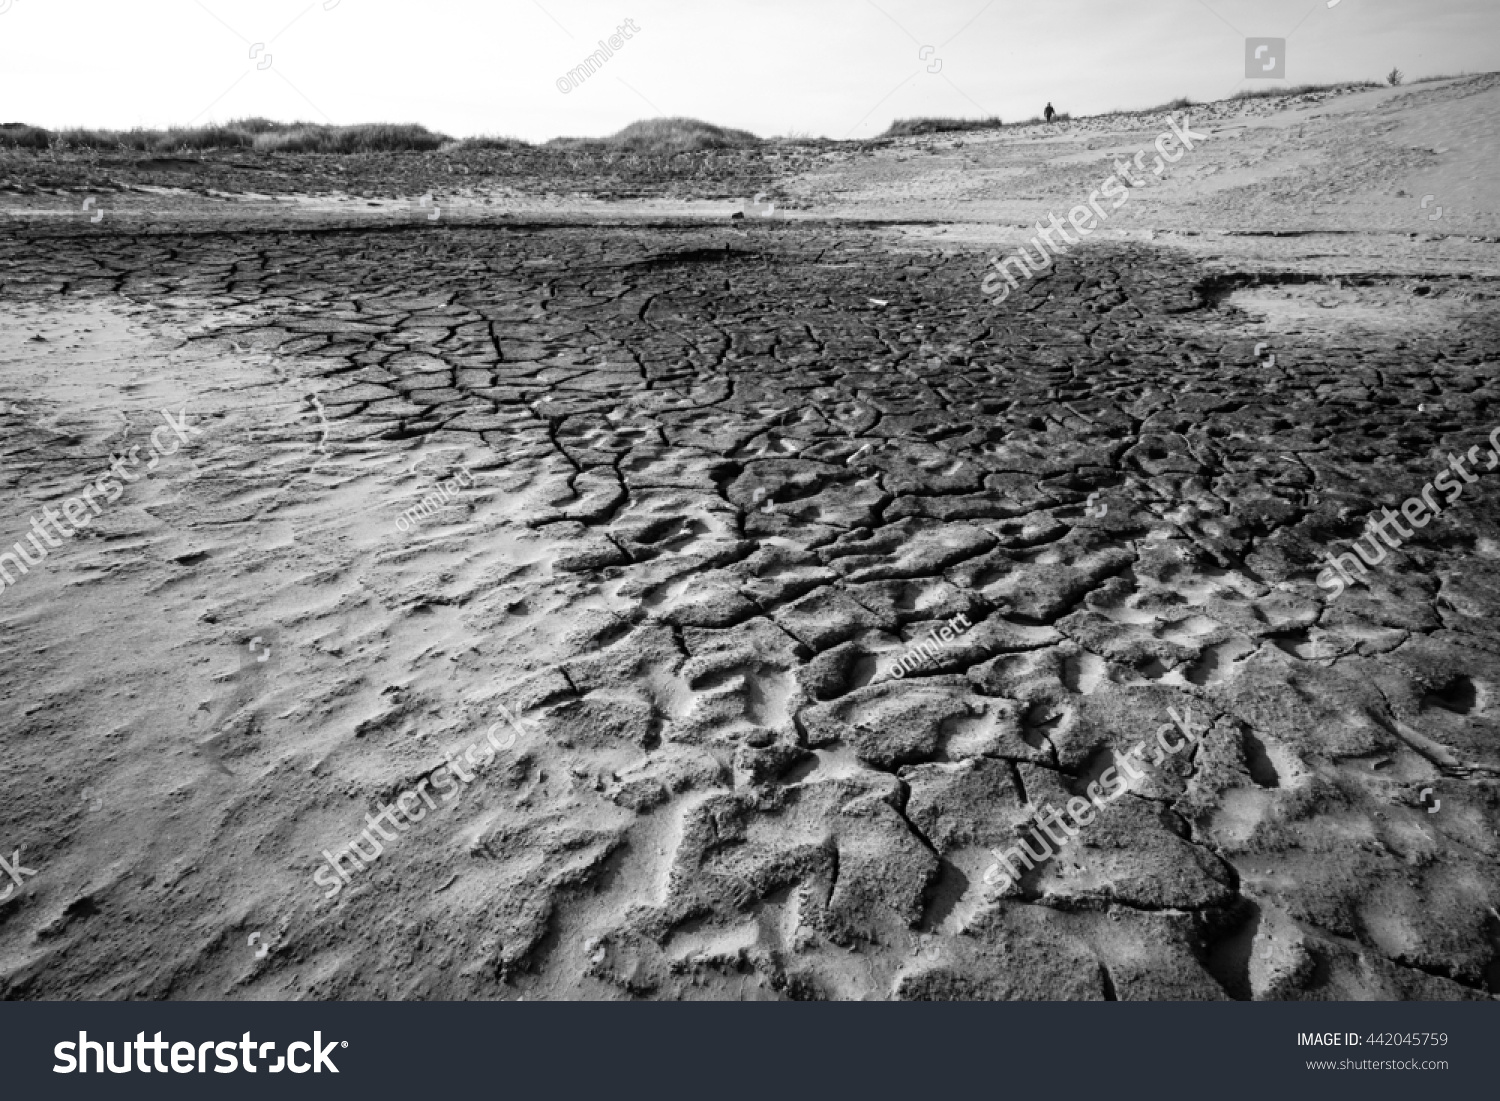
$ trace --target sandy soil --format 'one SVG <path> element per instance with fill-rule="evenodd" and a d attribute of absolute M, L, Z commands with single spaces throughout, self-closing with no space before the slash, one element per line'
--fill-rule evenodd
<path fill-rule="evenodd" d="M 5 749 L 0 855 L 28 869 L 0 902 L 0 993 L 11 998 L 1485 998 L 1500 992 L 1500 507 L 1484 461 L 1455 503 L 1335 600 L 1317 581 L 1323 563 L 1500 425 L 1495 79 L 1201 109 L 1211 139 L 1130 201 L 1100 234 L 996 308 L 978 295 L 985 263 L 1165 129 L 1153 116 L 813 151 L 782 164 L 714 157 L 698 184 L 545 177 L 545 164 L 443 190 L 413 161 L 358 165 L 367 196 L 269 185 L 248 195 L 233 160 L 191 170 L 214 184 L 194 192 L 131 169 L 11 159 L 0 250 L 0 418 L 5 426 L 0 546 L 47 553 L 0 593 L 0 738 Z M 1176 712 L 1203 728 L 1195 746 L 1155 762 L 1068 844 L 1011 884 L 985 876 L 997 850 L 1041 840 L 1046 810 L 1077 800 Z M 134 480 L 59 545 L 26 542 L 33 520 L 80 494 L 135 448 Z M 384 828 L 380 852 L 347 881 L 317 879 L 324 855 Z M 972 625 L 903 678 L 897 662 L 955 615 Z M 789 216 L 730 224 L 731 197 L 765 189 Z M 145 470 L 167 412 L 198 431 Z M 420 788 L 434 805 L 412 821 L 367 818 Z M 447 758 L 489 738 L 505 747 L 466 772 Z"/>

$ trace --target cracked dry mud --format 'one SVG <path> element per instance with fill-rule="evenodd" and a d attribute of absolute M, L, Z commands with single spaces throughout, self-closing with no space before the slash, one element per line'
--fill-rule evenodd
<path fill-rule="evenodd" d="M 910 250 L 878 230 L 783 227 L 481 228 L 20 236 L 0 243 L 0 292 L 9 304 L 6 388 L 4 545 L 153 427 L 146 410 L 185 403 L 205 432 L 4 595 L 5 796 L 0 841 L 39 873 L 0 907 L 0 988 L 6 997 L 583 998 L 1476 998 L 1500 991 L 1500 738 L 1500 522 L 1493 474 L 1337 601 L 1314 583 L 1322 561 L 1500 424 L 1492 280 L 1316 279 L 1212 273 L 1190 256 L 1130 245 L 1085 250 L 995 310 L 977 306 L 977 256 Z M 444 809 L 411 826 L 331 901 L 311 879 L 322 858 L 498 719 L 499 703 L 535 722 Z M 1197 749 L 1163 761 L 1061 852 L 1009 887 L 983 879 L 994 858 L 1166 721 L 1169 707 L 1207 728 Z M 975 626 L 904 680 L 890 675 L 907 646 L 960 612 Z M 407 532 L 396 521 L 463 462 L 476 484 Z M 1357 323 L 1272 327 L 1320 296 L 1341 299 Z"/>

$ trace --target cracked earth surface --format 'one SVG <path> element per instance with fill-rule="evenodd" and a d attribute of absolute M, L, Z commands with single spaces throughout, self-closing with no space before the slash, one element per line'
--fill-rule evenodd
<path fill-rule="evenodd" d="M 37 877 L 0 907 L 0 988 L 8 997 L 1477 998 L 1500 992 L 1500 724 L 1500 513 L 1492 474 L 1336 601 L 1314 583 L 1323 561 L 1500 424 L 1494 280 L 1214 273 L 1190 256 L 1128 244 L 1081 251 L 993 311 L 978 304 L 979 256 L 906 247 L 880 231 L 782 225 L 754 231 L 655 226 L 23 235 L 2 242 L 5 545 L 149 431 L 163 401 L 197 412 L 204 433 L 3 596 L 4 850 L 21 843 Z M 497 704 L 525 714 L 524 735 L 444 808 L 400 835 L 334 899 L 311 881 L 321 857 L 498 719 Z M 1206 729 L 1196 748 L 1161 762 L 1067 846 L 1010 886 L 985 882 L 986 868 L 1168 719 L 1169 707 Z M 959 613 L 974 626 L 904 679 L 891 672 L 910 646 Z M 405 532 L 396 521 L 463 464 L 475 483 Z M 244 660 L 251 639 L 270 639 L 269 662 Z"/>

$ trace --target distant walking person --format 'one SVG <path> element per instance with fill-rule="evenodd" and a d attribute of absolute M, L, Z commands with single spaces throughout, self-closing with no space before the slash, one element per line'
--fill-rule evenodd
<path fill-rule="evenodd" d="M 1048 102 L 1045 109 L 1044 114 L 1046 122 L 1050 123 L 1056 113 L 1051 103 Z"/>

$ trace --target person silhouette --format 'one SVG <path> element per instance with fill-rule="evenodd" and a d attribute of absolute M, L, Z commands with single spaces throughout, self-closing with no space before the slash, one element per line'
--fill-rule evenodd
<path fill-rule="evenodd" d="M 1050 123 L 1056 113 L 1051 103 L 1049 101 L 1045 108 L 1044 114 L 1046 122 Z"/>

